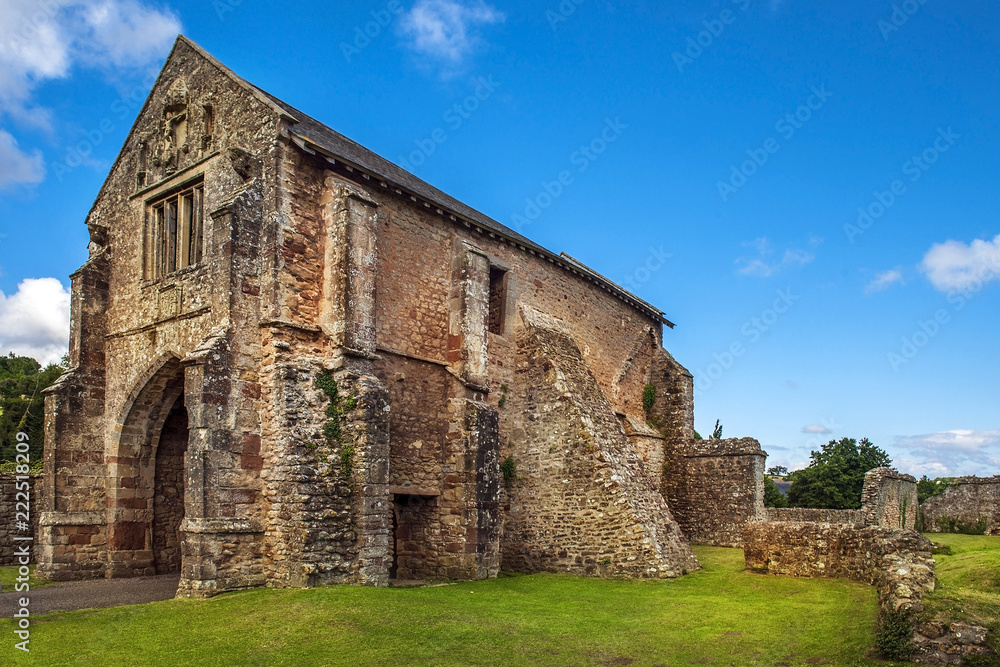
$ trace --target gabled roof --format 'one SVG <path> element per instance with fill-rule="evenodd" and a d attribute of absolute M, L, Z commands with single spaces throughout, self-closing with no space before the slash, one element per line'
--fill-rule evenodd
<path fill-rule="evenodd" d="M 483 232 L 506 241 L 562 267 L 609 292 L 630 305 L 672 328 L 674 324 L 665 318 L 663 312 L 568 255 L 557 255 L 495 220 L 457 200 L 405 170 L 238 76 L 194 42 L 180 35 L 177 39 L 194 50 L 288 121 L 290 140 L 305 152 L 319 155 L 334 163 L 339 163 L 369 179 L 373 178 L 389 187 L 418 201 L 459 223 L 480 228 Z"/>

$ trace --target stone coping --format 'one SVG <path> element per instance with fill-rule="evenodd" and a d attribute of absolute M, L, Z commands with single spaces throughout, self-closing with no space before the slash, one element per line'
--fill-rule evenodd
<path fill-rule="evenodd" d="M 183 532 L 198 534 L 245 533 L 261 533 L 265 532 L 257 520 L 246 518 L 184 518 L 179 529 Z"/>

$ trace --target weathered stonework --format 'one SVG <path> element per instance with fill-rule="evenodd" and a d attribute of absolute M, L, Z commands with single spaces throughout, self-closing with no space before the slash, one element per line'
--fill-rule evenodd
<path fill-rule="evenodd" d="M 592 575 L 654 577 L 673 577 L 700 567 L 692 552 L 592 374 L 568 331 L 550 318 L 524 308 L 524 326 L 517 338 L 518 355 L 512 398 L 508 403 L 512 425 L 509 453 L 516 465 L 517 479 L 508 483 L 506 516 L 502 548 L 505 568 L 517 571 L 559 571 Z"/>
<path fill-rule="evenodd" d="M 41 484 L 37 483 L 37 477 L 30 475 L 18 475 L 14 472 L 0 472 L 0 565 L 12 565 L 19 564 L 20 557 L 14 555 L 24 546 L 28 547 L 31 563 L 36 562 L 36 557 L 39 516 L 35 499 L 35 491 L 41 488 Z M 28 530 L 18 529 L 18 523 L 28 516 Z M 76 541 L 81 541 L 83 537 L 76 537 Z M 34 538 L 34 540 L 26 540 L 22 538 Z"/>
<path fill-rule="evenodd" d="M 880 605 L 886 608 L 917 612 L 923 610 L 922 593 L 935 590 L 934 565 L 931 542 L 914 531 L 909 530 L 822 523 L 762 522 L 747 525 L 744 530 L 744 550 L 747 571 L 790 576 L 843 578 L 870 584 L 879 588 Z"/>
<path fill-rule="evenodd" d="M 868 526 L 877 526 L 887 528 L 898 528 L 915 529 L 917 520 L 918 500 L 916 481 L 913 476 L 904 474 L 887 467 L 880 467 L 866 472 L 862 496 L 862 510 L 865 514 L 864 524 Z"/>
<path fill-rule="evenodd" d="M 972 476 L 956 478 L 952 481 L 952 485 L 940 494 L 929 498 L 921 505 L 924 521 L 924 530 L 928 532 L 941 532 L 949 522 L 959 522 L 969 527 L 973 527 L 980 523 L 984 526 L 986 534 L 1000 535 L 1000 476 L 981 478 Z"/>
<path fill-rule="evenodd" d="M 866 514 L 863 510 L 841 510 L 806 508 L 766 508 L 766 520 L 772 522 L 805 522 L 860 525 L 864 525 Z"/>
<path fill-rule="evenodd" d="M 744 548 L 746 569 L 753 572 L 790 576 L 842 578 L 874 585 L 878 592 L 880 617 L 889 611 L 900 611 L 913 622 L 912 643 L 915 661 L 936 664 L 961 664 L 965 657 L 992 655 L 986 644 L 986 628 L 962 623 L 946 624 L 922 618 L 923 595 L 936 589 L 931 541 L 911 529 L 808 522 L 766 522 L 747 525 L 744 531 Z"/>
<path fill-rule="evenodd" d="M 253 586 L 295 587 L 335 583 L 386 585 L 390 578 L 474 579 L 495 576 L 501 565 L 527 571 L 546 569 L 597 575 L 674 576 L 699 567 L 660 490 L 666 489 L 702 541 L 734 544 L 742 524 L 761 515 L 763 453 L 751 439 L 694 444 L 692 376 L 663 349 L 664 314 L 568 256 L 553 254 L 247 83 L 184 38 L 180 37 L 87 218 L 91 257 L 73 277 L 70 369 L 48 391 L 38 570 L 49 578 L 118 577 L 180 571 L 179 595 L 202 596 Z M 503 488 L 501 460 L 516 460 L 520 479 Z M 647 416 L 641 396 L 649 383 L 658 391 Z"/>
<path fill-rule="evenodd" d="M 761 448 L 759 442 L 751 438 L 737 438 L 713 440 L 692 440 L 677 442 L 671 450 L 668 446 L 664 479 L 664 494 L 672 509 L 682 530 L 694 544 L 706 544 L 720 546 L 740 546 L 742 542 L 742 530 L 747 523 L 767 520 L 763 500 L 763 474 L 767 454 Z"/>

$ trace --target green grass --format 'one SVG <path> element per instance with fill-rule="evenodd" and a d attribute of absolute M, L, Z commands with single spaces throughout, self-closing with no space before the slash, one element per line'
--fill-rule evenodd
<path fill-rule="evenodd" d="M 556 575 L 515 576 L 429 588 L 378 588 L 337 586 L 306 590 L 257 590 L 227 594 L 207 600 L 183 599 L 111 609 L 74 612 L 33 619 L 30 657 L 13 649 L 8 619 L 0 622 L 0 664 L 89 665 L 624 665 L 890 665 L 865 657 L 873 641 L 877 596 L 873 587 L 845 581 L 784 578 L 744 573 L 741 550 L 704 547 L 695 550 L 705 569 L 672 581 L 605 580 Z"/>
<path fill-rule="evenodd" d="M 15 591 L 16 578 L 18 577 L 19 566 L 14 566 L 0 566 L 0 589 L 4 593 Z M 30 589 L 36 589 L 51 585 L 55 583 L 47 580 L 35 577 L 35 566 L 31 565 L 28 581 Z"/>
<path fill-rule="evenodd" d="M 934 542 L 948 547 L 949 553 L 935 553 L 937 585 L 935 592 L 925 597 L 926 617 L 947 621 L 965 621 L 988 627 L 991 631 L 992 650 L 1000 652 L 1000 536 L 967 535 L 942 533 L 934 533 L 925 535 Z"/>

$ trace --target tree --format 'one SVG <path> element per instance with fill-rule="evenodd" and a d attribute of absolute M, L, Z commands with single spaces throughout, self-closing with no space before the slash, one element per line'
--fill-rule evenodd
<path fill-rule="evenodd" d="M 717 420 L 712 434 L 710 439 L 722 439 L 723 428 L 719 420 Z"/>
<path fill-rule="evenodd" d="M 43 369 L 34 358 L 16 356 L 11 352 L 7 357 L 0 356 L 0 462 L 16 460 L 16 432 L 23 431 L 29 435 L 29 455 L 32 463 L 41 462 L 44 436 L 44 411 L 42 391 L 53 383 L 65 369 L 60 366 L 52 364 Z"/>
<path fill-rule="evenodd" d="M 788 500 L 780 490 L 774 481 L 770 477 L 764 476 L 764 503 L 765 507 L 771 507 L 780 508 L 788 506 Z"/>
<path fill-rule="evenodd" d="M 811 451 L 809 467 L 791 473 L 789 478 L 792 483 L 788 496 L 789 504 L 796 507 L 839 509 L 860 509 L 865 473 L 874 468 L 891 465 L 891 460 L 887 453 L 864 438 L 859 442 L 852 438 L 843 438 L 838 441 L 832 440 L 817 451 Z"/>
<path fill-rule="evenodd" d="M 943 493 L 948 487 L 952 485 L 952 478 L 949 477 L 930 479 L 924 474 L 917 483 L 918 498 L 918 502 L 922 504 L 927 499 L 933 496 Z"/>
<path fill-rule="evenodd" d="M 773 466 L 767 470 L 767 474 L 770 475 L 782 477 L 788 475 L 788 471 L 787 467 L 783 466 Z"/>

